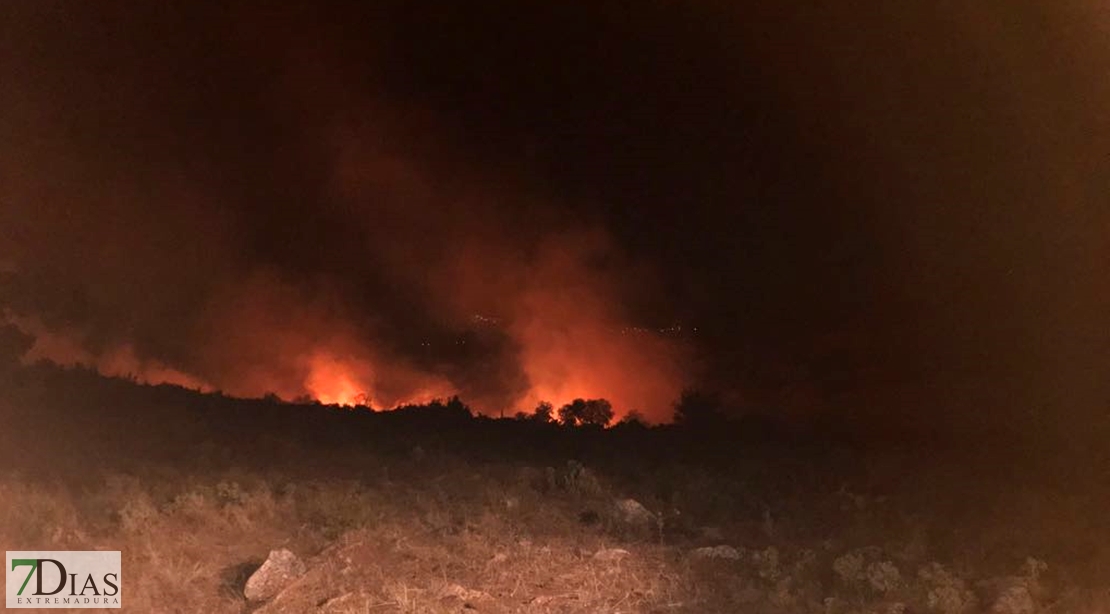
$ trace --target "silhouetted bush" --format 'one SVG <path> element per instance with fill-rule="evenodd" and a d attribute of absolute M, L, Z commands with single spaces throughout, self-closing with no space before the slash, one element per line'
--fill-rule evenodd
<path fill-rule="evenodd" d="M 435 399 L 425 405 L 406 405 L 395 408 L 391 413 L 400 416 L 404 416 L 449 422 L 465 422 L 470 420 L 474 417 L 470 408 L 456 395 L 445 400 L 441 399 Z"/>
<path fill-rule="evenodd" d="M 648 424 L 641 413 L 637 410 L 632 410 L 622 417 L 620 421 L 616 424 L 614 428 L 633 430 L 640 430 L 649 428 Z"/>

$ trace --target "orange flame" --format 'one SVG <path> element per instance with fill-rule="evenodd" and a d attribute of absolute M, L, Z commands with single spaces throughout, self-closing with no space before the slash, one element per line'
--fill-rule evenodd
<path fill-rule="evenodd" d="M 365 404 L 371 399 L 368 391 L 372 390 L 372 376 L 367 365 L 356 364 L 352 361 L 344 361 L 323 353 L 315 353 L 309 361 L 309 371 L 303 385 L 307 392 L 322 403 L 345 405 Z"/>

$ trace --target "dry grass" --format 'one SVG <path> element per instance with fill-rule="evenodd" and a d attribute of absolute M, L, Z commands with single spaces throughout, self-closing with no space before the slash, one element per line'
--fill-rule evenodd
<path fill-rule="evenodd" d="M 111 549 L 123 551 L 124 609 L 139 612 L 227 613 L 382 612 L 696 613 L 713 612 L 833 614 L 1110 613 L 1110 487 L 1105 463 L 1025 459 L 995 451 L 879 450 L 765 442 L 739 447 L 732 434 L 687 432 L 676 429 L 591 431 L 423 413 L 369 416 L 320 408 L 290 407 L 104 381 L 89 375 L 44 372 L 0 387 L 0 409 L 14 433 L 52 433 L 47 446 L 34 438 L 1 436 L 0 540 L 7 550 Z M 242 593 L 247 577 L 277 548 L 290 549 L 305 561 L 308 571 L 268 604 L 247 604 Z M 647 509 L 637 517 L 637 507 L 616 504 L 631 497 Z"/>
<path fill-rule="evenodd" d="M 148 612 L 629 612 L 812 612 L 819 613 L 940 612 L 1096 612 L 1107 603 L 1107 592 L 1071 581 L 1041 559 L 1030 556 L 1007 575 L 972 567 L 970 558 L 939 561 L 944 548 L 929 542 L 927 521 L 894 509 L 890 500 L 837 490 L 824 499 L 814 498 L 808 515 L 789 517 L 790 504 L 746 517 L 714 517 L 712 527 L 695 522 L 643 528 L 626 526 L 608 511 L 621 492 L 614 483 L 578 463 L 551 469 L 475 463 L 445 455 L 390 467 L 390 458 L 362 458 L 377 461 L 361 480 L 230 469 L 206 475 L 178 474 L 161 467 L 135 473 L 102 475 L 94 488 L 70 489 L 37 483 L 16 475 L 0 482 L 0 499 L 19 503 L 0 510 L 0 539 L 10 549 L 121 549 L 124 554 L 127 610 Z M 246 603 L 241 592 L 245 579 L 272 548 L 289 548 L 307 560 L 309 571 L 275 600 L 261 606 Z M 828 512 L 838 520 L 819 541 L 803 537 Z M 986 531 L 977 544 L 989 543 L 997 537 Z M 700 489 L 713 482 L 690 480 Z"/>

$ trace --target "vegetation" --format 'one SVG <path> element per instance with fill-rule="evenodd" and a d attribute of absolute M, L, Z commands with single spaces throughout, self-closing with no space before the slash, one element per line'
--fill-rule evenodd
<path fill-rule="evenodd" d="M 589 426 L 602 427 L 606 426 L 612 421 L 614 413 L 610 402 L 604 399 L 594 399 L 588 400 L 576 399 L 560 408 L 558 413 L 560 423 L 566 426 Z"/>
<path fill-rule="evenodd" d="M 724 404 L 718 395 L 692 389 L 688 389 L 683 391 L 679 400 L 675 406 L 674 420 L 676 424 L 696 429 L 721 427 L 727 422 Z"/>
<path fill-rule="evenodd" d="M 821 613 L 1104 612 L 1110 605 L 1110 522 L 1100 511 L 1110 497 L 1106 463 L 1092 457 L 1052 459 L 993 447 L 898 443 L 868 447 L 780 429 L 757 431 L 730 422 L 712 431 L 625 421 L 608 429 L 593 428 L 605 413 L 568 413 L 577 428 L 539 419 L 497 420 L 472 416 L 458 398 L 386 412 L 204 395 L 170 386 L 146 387 L 85 372 L 32 367 L 0 374 L 0 459 L 5 470 L 0 481 L 0 539 L 8 549 L 121 549 L 126 570 L 125 607 L 134 611 L 287 612 L 741 612 Z M 244 581 L 275 548 L 288 548 L 304 560 L 309 571 L 272 602 L 252 605 L 243 598 Z"/>

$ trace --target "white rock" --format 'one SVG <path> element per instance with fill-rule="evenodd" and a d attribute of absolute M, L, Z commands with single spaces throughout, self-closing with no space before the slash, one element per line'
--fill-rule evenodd
<path fill-rule="evenodd" d="M 263 564 L 248 580 L 243 593 L 249 601 L 259 602 L 271 599 L 292 581 L 305 573 L 306 568 L 303 562 L 294 554 L 286 549 L 271 550 L 268 558 Z"/>
<path fill-rule="evenodd" d="M 657 522 L 656 516 L 644 506 L 634 499 L 623 499 L 615 501 L 615 506 L 618 517 L 623 521 L 629 524 L 638 525 L 647 525 Z"/>

